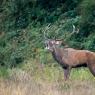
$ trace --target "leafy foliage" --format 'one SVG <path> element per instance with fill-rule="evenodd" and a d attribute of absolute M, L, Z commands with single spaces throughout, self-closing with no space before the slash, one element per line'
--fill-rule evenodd
<path fill-rule="evenodd" d="M 8 67 L 13 67 L 20 63 L 21 63 L 29 58 L 36 58 L 40 59 L 41 63 L 45 63 L 46 58 L 45 57 L 44 45 L 43 42 L 44 42 L 43 37 L 43 33 L 45 30 L 48 35 L 48 38 L 53 38 L 53 39 L 57 38 L 61 39 L 65 39 L 68 44 L 72 47 L 82 49 L 89 49 L 94 51 L 95 49 L 95 45 L 94 47 L 95 41 L 95 36 L 94 38 L 95 32 L 95 1 L 93 0 L 1 0 L 0 3 L 0 65 Z M 69 35 L 72 31 L 72 26 L 73 24 L 80 29 L 80 32 L 77 34 L 72 35 L 74 36 L 69 36 Z M 47 29 L 46 29 L 49 23 L 50 25 L 51 26 Z"/>

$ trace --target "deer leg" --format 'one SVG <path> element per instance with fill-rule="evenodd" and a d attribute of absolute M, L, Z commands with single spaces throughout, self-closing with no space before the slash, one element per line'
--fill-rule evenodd
<path fill-rule="evenodd" d="M 64 68 L 64 80 L 65 80 L 69 79 L 71 68 L 67 67 L 68 68 Z"/>
<path fill-rule="evenodd" d="M 88 67 L 90 71 L 93 75 L 95 78 L 95 63 L 91 64 L 93 63 L 89 64 L 88 63 Z"/>

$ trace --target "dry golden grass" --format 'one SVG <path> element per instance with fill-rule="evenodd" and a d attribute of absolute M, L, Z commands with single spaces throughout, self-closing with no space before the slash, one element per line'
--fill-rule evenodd
<path fill-rule="evenodd" d="M 32 80 L 31 81 L 29 80 L 30 81 L 27 80 L 19 82 L 17 81 L 14 82 L 10 80 L 6 80 L 8 81 L 0 81 L 0 95 L 94 95 L 95 93 L 95 82 L 91 83 L 93 82 L 83 81 L 71 81 L 71 82 L 69 81 L 68 83 L 64 83 L 64 80 L 63 82 L 61 81 L 62 82 L 53 83 L 49 83 L 42 81 L 44 82 L 36 82 Z"/>
<path fill-rule="evenodd" d="M 86 79 L 82 77 L 84 76 L 79 77 L 78 76 L 75 80 L 74 78 L 76 77 L 71 77 L 70 80 L 66 81 L 63 80 L 63 73 L 61 69 L 57 67 L 51 66 L 53 67 L 47 66 L 42 66 L 38 64 L 36 63 L 38 62 L 34 62 L 34 66 L 33 64 L 29 64 L 32 62 L 28 62 L 28 63 L 21 67 L 22 68 L 17 68 L 10 70 L 8 70 L 9 74 L 9 75 L 6 79 L 4 78 L 0 78 L 0 95 L 95 95 L 95 81 L 93 77 L 90 77 L 93 79 Z M 80 76 L 82 74 L 78 75 Z"/>

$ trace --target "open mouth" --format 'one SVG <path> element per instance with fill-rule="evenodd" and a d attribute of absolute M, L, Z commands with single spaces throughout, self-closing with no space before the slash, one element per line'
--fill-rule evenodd
<path fill-rule="evenodd" d="M 49 50 L 49 47 L 45 47 L 46 50 Z"/>

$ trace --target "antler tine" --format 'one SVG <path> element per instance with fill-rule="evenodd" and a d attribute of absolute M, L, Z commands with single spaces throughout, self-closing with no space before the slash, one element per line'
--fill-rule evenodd
<path fill-rule="evenodd" d="M 76 32 L 77 33 L 79 33 L 79 27 Z"/>
<path fill-rule="evenodd" d="M 77 31 L 75 25 L 73 25 L 73 33 L 79 33 L 79 29 L 77 27 Z"/>
<path fill-rule="evenodd" d="M 43 29 L 44 35 L 44 40 L 48 39 L 47 38 L 46 36 L 48 36 L 48 33 L 45 32 L 51 27 L 50 25 L 52 24 L 48 24 L 44 30 Z"/>
<path fill-rule="evenodd" d="M 73 33 L 75 33 L 75 25 L 73 25 Z"/>

